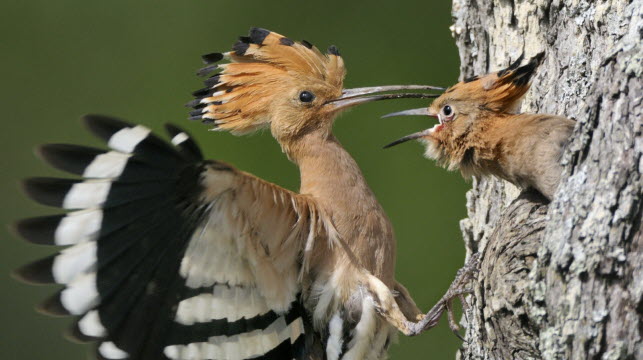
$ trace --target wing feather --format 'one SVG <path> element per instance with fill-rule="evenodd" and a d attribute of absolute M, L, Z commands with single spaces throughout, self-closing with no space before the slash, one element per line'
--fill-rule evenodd
<path fill-rule="evenodd" d="M 17 273 L 21 279 L 34 283 L 58 283 L 66 286 L 42 305 L 42 311 L 54 315 L 77 315 L 69 336 L 80 341 L 97 341 L 96 356 L 102 359 L 179 359 L 188 356 L 192 359 L 301 358 L 305 352 L 303 339 L 305 312 L 299 300 L 300 279 L 311 245 L 318 239 L 333 240 L 337 233 L 312 199 L 282 188 L 220 162 L 203 160 L 200 149 L 187 133 L 172 125 L 166 127 L 171 138 L 169 143 L 155 136 L 146 128 L 108 117 L 92 115 L 84 118 L 88 128 L 109 145 L 110 151 L 73 145 L 56 144 L 41 147 L 42 158 L 54 167 L 82 176 L 82 180 L 37 178 L 26 181 L 24 187 L 30 197 L 43 204 L 77 210 L 69 213 L 22 220 L 15 225 L 17 232 L 31 242 L 49 245 L 71 245 L 60 252 L 19 269 Z"/>

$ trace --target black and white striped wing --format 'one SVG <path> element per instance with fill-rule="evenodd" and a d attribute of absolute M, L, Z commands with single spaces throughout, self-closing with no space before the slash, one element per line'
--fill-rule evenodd
<path fill-rule="evenodd" d="M 107 142 L 111 151 L 73 145 L 45 145 L 40 150 L 41 157 L 54 167 L 82 176 L 81 180 L 44 178 L 32 178 L 23 182 L 26 193 L 37 202 L 74 211 L 56 215 L 17 221 L 16 231 L 28 241 L 39 244 L 69 246 L 58 253 L 19 269 L 16 274 L 27 282 L 64 284 L 64 288 L 44 303 L 40 309 L 47 314 L 78 316 L 70 335 L 81 341 L 97 341 L 97 357 L 107 359 L 292 359 L 304 356 L 303 310 L 298 299 L 298 278 L 306 241 L 311 241 L 315 212 L 307 199 L 218 162 L 203 160 L 199 149 L 186 133 L 172 126 L 167 127 L 172 139 L 170 144 L 151 134 L 149 129 L 107 117 L 92 115 L 84 118 L 89 130 Z"/>

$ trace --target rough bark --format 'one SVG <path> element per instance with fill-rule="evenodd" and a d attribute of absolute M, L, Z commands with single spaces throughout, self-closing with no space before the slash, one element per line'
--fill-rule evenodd
<path fill-rule="evenodd" d="M 643 32 L 643 2 L 639 0 L 537 0 L 529 1 L 495 0 L 453 0 L 454 23 L 452 30 L 460 52 L 462 77 L 494 71 L 505 66 L 524 52 L 527 58 L 544 49 L 546 57 L 522 106 L 522 111 L 565 115 L 578 121 L 569 148 L 564 156 L 565 173 L 554 200 L 548 204 L 537 194 L 520 191 L 510 184 L 496 179 L 473 180 L 473 189 L 467 194 L 468 218 L 460 222 L 468 252 L 482 251 L 483 256 L 476 290 L 467 313 L 467 339 L 457 356 L 463 359 L 643 359 L 643 273 L 642 180 L 643 160 L 642 114 Z"/>

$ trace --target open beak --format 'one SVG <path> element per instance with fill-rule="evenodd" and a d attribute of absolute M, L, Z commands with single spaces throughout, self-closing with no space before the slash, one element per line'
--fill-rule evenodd
<path fill-rule="evenodd" d="M 383 147 L 385 149 L 408 141 L 413 140 L 424 137 L 430 135 L 430 129 L 429 129 L 421 131 L 403 137 L 388 144 Z"/>
<path fill-rule="evenodd" d="M 420 85 L 393 85 L 391 86 L 382 86 L 347 89 L 344 90 L 339 98 L 328 101 L 326 104 L 333 106 L 335 110 L 341 110 L 368 102 L 391 99 L 414 98 L 428 99 L 429 98 L 437 98 L 441 94 L 409 93 L 379 94 L 377 93 L 402 90 L 432 90 L 443 91 L 446 89 L 440 87 Z"/>
<path fill-rule="evenodd" d="M 384 149 L 412 140 L 428 136 L 434 131 L 437 126 L 441 126 L 442 122 L 437 114 L 434 114 L 430 112 L 428 107 L 424 107 L 422 108 L 413 109 L 387 114 L 381 117 L 384 118 L 398 116 L 425 116 L 432 117 L 438 119 L 439 124 L 432 128 L 428 129 L 405 136 L 397 140 L 390 143 L 383 147 Z"/>
<path fill-rule="evenodd" d="M 391 113 L 382 116 L 381 118 L 384 118 L 398 116 L 431 116 L 428 111 L 428 107 L 424 107 L 422 108 L 412 109 L 408 110 Z"/>

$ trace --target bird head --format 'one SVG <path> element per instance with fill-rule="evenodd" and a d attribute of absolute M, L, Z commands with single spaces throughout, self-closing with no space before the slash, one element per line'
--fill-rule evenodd
<path fill-rule="evenodd" d="M 520 66 L 523 60 L 523 55 L 505 69 L 482 76 L 475 76 L 464 80 L 450 87 L 427 108 L 421 108 L 392 113 L 383 117 L 388 117 L 406 115 L 421 115 L 436 118 L 439 122 L 433 127 L 401 138 L 385 146 L 387 148 L 414 139 L 421 139 L 427 146 L 426 156 L 455 168 L 465 154 L 468 136 L 475 132 L 476 126 L 480 126 L 485 119 L 491 119 L 496 116 L 515 113 L 520 105 L 520 101 L 530 87 L 530 82 L 537 68 L 541 64 L 544 54 L 542 52 L 529 60 L 526 65 Z"/>
<path fill-rule="evenodd" d="M 415 97 L 438 97 L 430 94 L 405 94 L 371 95 L 385 91 L 412 89 L 444 89 L 427 86 L 389 86 L 353 89 L 343 89 L 343 82 L 346 71 L 342 57 L 335 46 L 329 46 L 327 53 L 323 53 L 307 41 L 297 42 L 274 32 L 259 28 L 252 28 L 248 36 L 241 37 L 230 52 L 204 55 L 203 59 L 208 65 L 197 73 L 202 76 L 209 76 L 205 81 L 206 87 L 193 93 L 196 99 L 187 104 L 195 109 L 191 114 L 191 119 L 214 125 L 214 130 L 225 130 L 239 135 L 270 127 L 273 136 L 281 141 L 293 139 L 310 131 L 319 130 L 331 132 L 333 119 L 343 110 L 362 103 L 392 98 Z M 217 64 L 220 60 L 227 60 L 227 63 Z"/>

